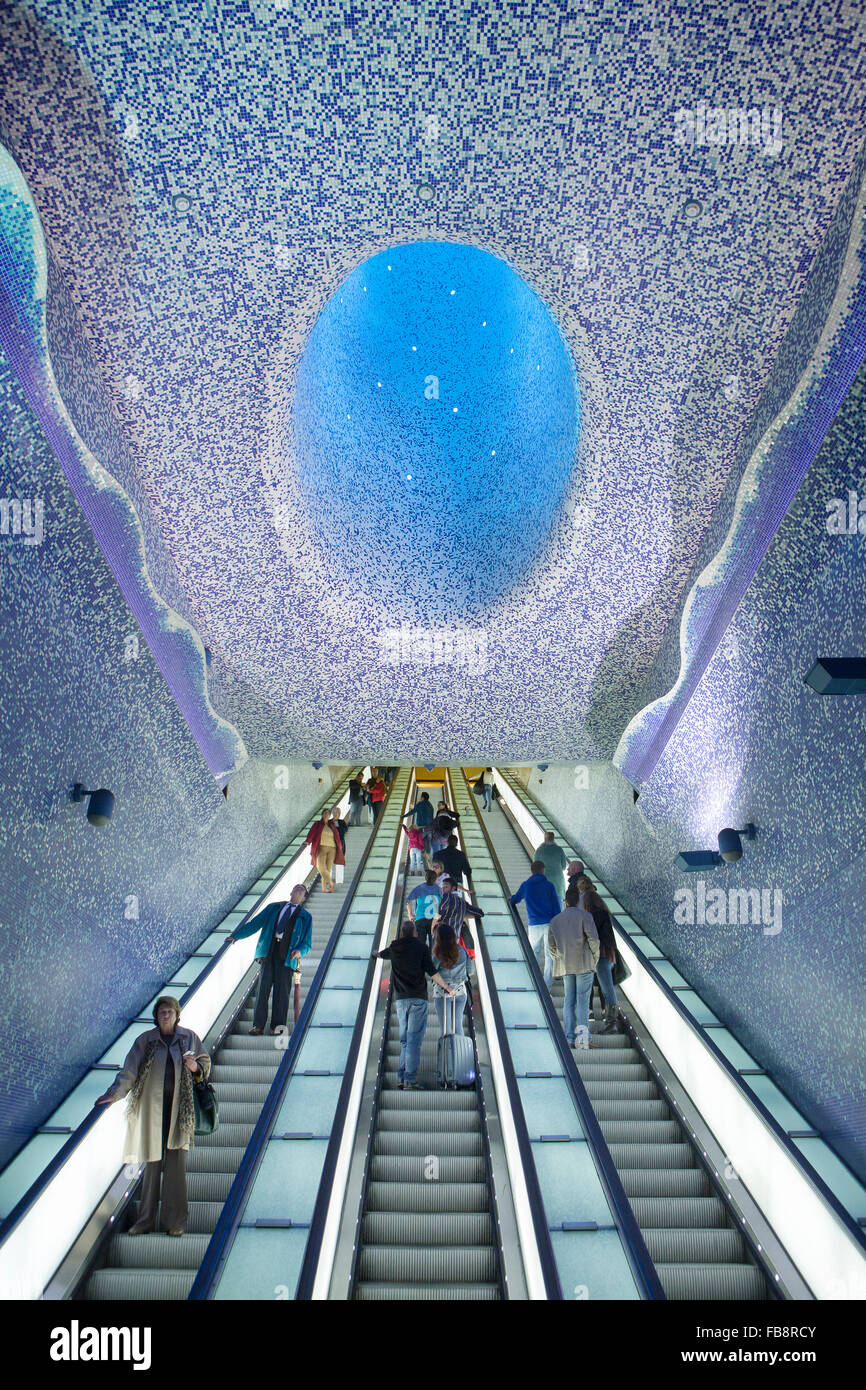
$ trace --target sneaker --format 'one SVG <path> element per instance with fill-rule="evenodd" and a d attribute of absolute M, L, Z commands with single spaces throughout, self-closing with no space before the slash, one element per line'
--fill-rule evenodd
<path fill-rule="evenodd" d="M 253 1027 L 250 1031 L 250 1036 L 263 1036 L 263 1029 L 258 1027 Z"/>
<path fill-rule="evenodd" d="M 404 1082 L 404 1089 L 406 1090 L 422 1091 L 426 1088 L 421 1084 L 416 1081 L 414 1082 Z"/>

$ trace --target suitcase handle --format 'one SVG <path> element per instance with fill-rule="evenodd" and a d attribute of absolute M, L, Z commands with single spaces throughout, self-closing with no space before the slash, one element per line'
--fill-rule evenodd
<path fill-rule="evenodd" d="M 443 1013 L 443 1026 L 441 1036 L 445 1037 L 448 1033 L 448 1004 L 451 1003 L 452 1007 L 452 1026 L 451 1030 L 452 1034 L 456 1032 L 456 994 L 450 995 L 446 993 L 443 996 L 444 1000 Z"/>

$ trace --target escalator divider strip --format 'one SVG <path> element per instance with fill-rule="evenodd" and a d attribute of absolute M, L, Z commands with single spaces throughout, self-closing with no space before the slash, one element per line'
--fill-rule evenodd
<path fill-rule="evenodd" d="M 498 999 L 482 920 L 478 923 L 476 952 L 480 953 L 485 977 L 488 982 L 488 1001 L 504 1075 L 511 1117 L 522 1170 L 522 1180 L 525 1186 L 540 1267 L 547 1297 L 551 1301 L 563 1301 L 564 1296 L 557 1266 L 533 1154 L 531 1141 L 500 1003 Z M 448 783 L 451 790 L 451 804 L 456 807 L 453 782 L 449 772 Z M 473 891 L 472 896 L 477 906 L 477 893 Z M 463 833 L 459 840 L 463 844 Z"/>
<path fill-rule="evenodd" d="M 343 926 L 349 914 L 371 850 L 384 819 L 384 811 L 380 816 L 364 849 L 344 901 L 325 947 L 284 1053 L 222 1210 L 188 1297 L 192 1301 L 206 1300 L 212 1296 L 234 1240 L 251 1187 L 260 1166 L 282 1102 L 285 1090 L 294 1072 L 298 1055 L 306 1034 L 308 1023 L 317 1002 Z"/>
<path fill-rule="evenodd" d="M 376 968 L 381 963 L 371 954 L 364 982 L 335 1111 L 335 1119 L 325 1157 L 310 1226 L 310 1231 L 294 1295 L 297 1301 L 312 1301 L 329 1210 L 333 1197 L 333 1182 L 344 1137 L 351 1093 L 354 1087 L 362 1040 L 366 1026 Z M 394 879 L 402 847 L 400 829 L 409 802 L 415 774 L 410 773 L 400 820 L 385 879 L 386 890 Z M 380 944 L 389 911 L 390 893 L 382 894 L 373 941 Z"/>

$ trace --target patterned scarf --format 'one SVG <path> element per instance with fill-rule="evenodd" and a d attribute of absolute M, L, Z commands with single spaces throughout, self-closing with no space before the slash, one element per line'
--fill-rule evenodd
<path fill-rule="evenodd" d="M 181 1087 L 178 1111 L 179 1137 L 181 1144 L 192 1142 L 195 1128 L 195 1112 L 192 1077 L 188 1068 L 181 1064 Z M 127 1116 L 131 1120 L 137 1113 L 159 1043 L 155 1038 L 148 1043 L 145 1055 L 127 1098 Z M 165 1065 L 174 1064 L 169 1048 Z"/>

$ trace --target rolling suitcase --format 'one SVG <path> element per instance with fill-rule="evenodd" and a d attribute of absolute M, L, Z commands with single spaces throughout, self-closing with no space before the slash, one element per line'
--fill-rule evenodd
<path fill-rule="evenodd" d="M 458 1035 L 453 1031 L 456 1018 L 456 1002 L 453 997 L 445 996 L 443 1012 L 443 1031 L 438 1040 L 437 1057 L 437 1075 L 440 1086 L 450 1088 L 475 1085 L 475 1059 L 472 1038 L 465 1035 Z M 451 1019 L 452 1031 L 448 1031 L 449 1003 L 451 1007 Z"/>

